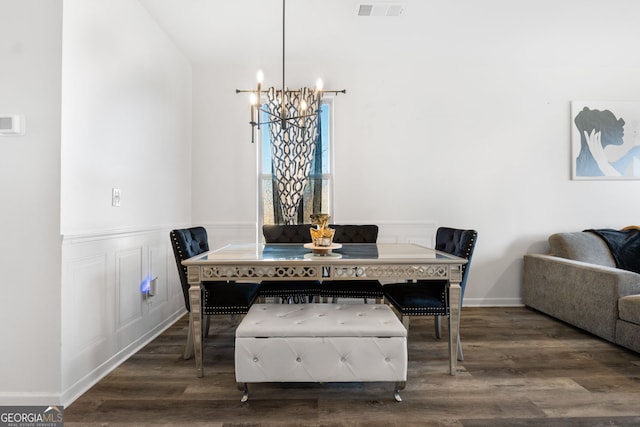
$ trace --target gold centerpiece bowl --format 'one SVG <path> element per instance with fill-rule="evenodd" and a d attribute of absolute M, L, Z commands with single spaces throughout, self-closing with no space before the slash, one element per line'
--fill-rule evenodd
<path fill-rule="evenodd" d="M 330 254 L 332 250 L 342 247 L 342 245 L 333 243 L 333 238 L 336 230 L 328 227 L 330 218 L 328 214 L 321 213 L 319 214 L 313 214 L 310 216 L 312 223 L 315 227 L 310 228 L 311 239 L 312 243 L 303 245 L 307 248 L 312 249 L 312 253 L 320 255 L 326 255 Z"/>

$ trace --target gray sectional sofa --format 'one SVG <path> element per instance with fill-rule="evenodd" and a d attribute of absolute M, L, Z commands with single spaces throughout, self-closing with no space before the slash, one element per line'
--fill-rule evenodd
<path fill-rule="evenodd" d="M 528 254 L 524 256 L 523 289 L 523 301 L 525 305 L 559 319 L 633 351 L 640 352 L 640 274 L 617 268 L 617 263 L 607 243 L 597 234 L 588 231 L 552 234 L 549 238 L 550 254 Z"/>

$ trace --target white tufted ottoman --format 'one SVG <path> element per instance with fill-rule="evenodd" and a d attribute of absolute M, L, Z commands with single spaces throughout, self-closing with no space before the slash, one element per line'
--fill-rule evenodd
<path fill-rule="evenodd" d="M 381 304 L 254 304 L 236 330 L 235 349 L 235 368 L 237 385 L 244 392 L 242 402 L 248 399 L 248 383 L 263 382 L 344 382 L 395 381 L 395 400 L 401 401 L 399 391 L 405 387 L 407 375 L 407 354 L 406 329 L 388 306 Z"/>

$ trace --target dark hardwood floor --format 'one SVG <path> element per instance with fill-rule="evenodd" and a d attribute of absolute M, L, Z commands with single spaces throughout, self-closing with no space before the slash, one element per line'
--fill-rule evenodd
<path fill-rule="evenodd" d="M 239 317 L 213 317 L 210 336 L 205 340 L 205 378 L 196 378 L 194 360 L 182 360 L 188 322 L 185 317 L 97 384 L 65 410 L 65 426 L 409 426 L 517 427 L 522 426 L 640 426 L 640 354 L 623 349 L 540 313 L 524 308 L 464 308 L 462 316 L 461 334 L 465 358 L 456 377 L 447 375 L 447 341 L 434 339 L 433 318 L 412 319 L 409 337 L 409 369 L 407 387 L 402 393 L 403 403 L 393 401 L 393 385 L 384 383 L 312 384 L 257 384 L 250 387 L 250 401 L 240 403 L 241 392 L 235 386 L 233 349 L 235 328 Z"/>

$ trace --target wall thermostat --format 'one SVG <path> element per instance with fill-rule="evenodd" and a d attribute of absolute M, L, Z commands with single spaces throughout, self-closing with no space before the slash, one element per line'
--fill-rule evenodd
<path fill-rule="evenodd" d="M 22 115 L 4 115 L 0 114 L 0 136 L 6 136 L 25 135 L 25 117 Z"/>

